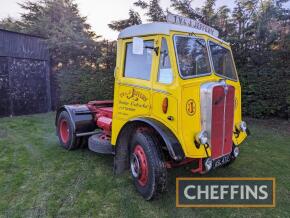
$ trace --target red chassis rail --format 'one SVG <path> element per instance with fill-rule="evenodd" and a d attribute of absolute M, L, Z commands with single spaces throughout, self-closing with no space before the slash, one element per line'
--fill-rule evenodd
<path fill-rule="evenodd" d="M 113 101 L 109 100 L 104 100 L 106 101 L 89 101 L 91 102 L 87 103 L 87 106 L 94 116 L 94 120 L 96 124 L 99 128 L 103 129 L 104 133 L 105 134 L 110 136 L 111 134 L 112 126 L 113 106 Z"/>
<path fill-rule="evenodd" d="M 104 100 L 106 101 L 91 101 L 86 104 L 86 105 L 90 111 L 94 115 L 94 119 L 95 123 L 99 128 L 103 130 L 103 137 L 107 136 L 106 137 L 106 138 L 111 136 L 112 127 L 113 107 L 113 101 L 109 100 Z M 189 164 L 195 161 L 197 161 L 197 168 L 195 169 L 191 169 L 192 174 L 193 173 L 198 173 L 202 174 L 203 173 L 202 158 L 198 159 L 192 159 L 188 158 L 178 163 L 176 163 L 171 161 L 167 161 L 166 163 L 166 167 L 169 168 L 174 168 Z"/>

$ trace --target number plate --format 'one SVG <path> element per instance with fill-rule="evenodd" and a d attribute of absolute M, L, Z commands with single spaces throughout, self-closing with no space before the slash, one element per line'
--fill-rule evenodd
<path fill-rule="evenodd" d="M 225 164 L 231 161 L 231 158 L 229 153 L 228 155 L 224 156 L 213 161 L 213 168 L 216 168 Z"/>

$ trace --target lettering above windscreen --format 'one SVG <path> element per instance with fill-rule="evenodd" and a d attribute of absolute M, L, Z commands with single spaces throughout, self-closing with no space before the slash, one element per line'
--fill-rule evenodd
<path fill-rule="evenodd" d="M 173 14 L 169 13 L 167 15 L 167 22 L 170 23 L 187 26 L 203 31 L 209 33 L 209 34 L 214 36 L 217 37 L 219 36 L 219 32 L 215 29 L 199 21 L 188 18 Z"/>

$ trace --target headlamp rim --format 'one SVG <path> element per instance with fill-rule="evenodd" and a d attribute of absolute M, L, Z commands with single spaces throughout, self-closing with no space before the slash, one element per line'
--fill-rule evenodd
<path fill-rule="evenodd" d="M 207 144 L 208 142 L 208 135 L 206 131 L 202 130 L 197 136 L 197 139 L 200 144 Z"/>
<path fill-rule="evenodd" d="M 241 121 L 239 127 L 242 132 L 246 132 L 247 128 L 247 125 L 245 121 Z"/>

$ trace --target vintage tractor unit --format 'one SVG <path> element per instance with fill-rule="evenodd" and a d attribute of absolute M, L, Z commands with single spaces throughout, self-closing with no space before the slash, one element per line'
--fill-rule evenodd
<path fill-rule="evenodd" d="M 175 15 L 168 14 L 168 22 L 143 24 L 129 27 L 125 29 L 118 35 L 117 58 L 115 73 L 114 101 L 94 101 L 81 105 L 65 105 L 57 111 L 56 119 L 57 135 L 62 146 L 69 150 L 78 148 L 88 144 L 89 149 L 95 152 L 114 155 L 114 173 L 120 173 L 128 169 L 130 170 L 137 190 L 147 201 L 166 190 L 167 174 L 167 169 L 195 162 L 192 172 L 204 174 L 216 168 L 233 162 L 239 154 L 239 146 L 248 135 L 246 124 L 241 118 L 241 89 L 230 46 L 228 43 L 218 38 L 218 32 L 214 29 L 199 22 Z"/>

